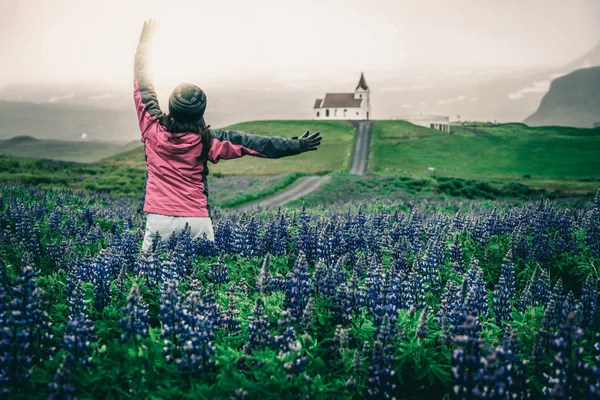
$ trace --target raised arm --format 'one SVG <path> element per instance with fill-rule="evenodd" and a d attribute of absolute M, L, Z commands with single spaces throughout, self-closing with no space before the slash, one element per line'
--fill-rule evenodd
<path fill-rule="evenodd" d="M 156 24 L 154 20 L 145 21 L 140 37 L 134 61 L 134 98 L 140 130 L 142 135 L 142 141 L 145 141 L 146 135 L 150 126 L 158 121 L 158 117 L 162 114 L 152 80 L 149 63 L 151 44 L 156 31 Z"/>
<path fill-rule="evenodd" d="M 208 158 L 211 162 L 216 163 L 222 159 L 232 159 L 241 157 L 245 155 L 274 159 L 298 154 L 302 152 L 316 150 L 321 140 L 319 131 L 310 136 L 308 131 L 300 138 L 295 138 L 289 139 L 281 137 L 271 137 L 248 134 L 233 130 L 229 131 L 225 130 L 210 130 L 213 138 Z"/>

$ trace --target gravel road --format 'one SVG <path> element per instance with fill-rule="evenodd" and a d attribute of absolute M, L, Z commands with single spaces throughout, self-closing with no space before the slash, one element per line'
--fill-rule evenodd
<path fill-rule="evenodd" d="M 357 128 L 355 143 L 352 156 L 351 165 L 349 173 L 356 175 L 363 175 L 366 173 L 368 162 L 370 138 L 372 121 L 360 121 L 354 124 Z"/>

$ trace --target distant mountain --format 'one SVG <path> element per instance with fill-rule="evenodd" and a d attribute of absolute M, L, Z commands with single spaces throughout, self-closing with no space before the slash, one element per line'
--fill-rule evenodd
<path fill-rule="evenodd" d="M 5 140 L 0 140 L 0 155 L 5 155 L 17 157 L 26 157 L 82 162 L 94 162 L 141 146 L 141 142 L 131 142 L 124 145 L 120 145 L 107 143 L 86 141 L 69 141 L 36 139 L 30 136 L 18 136 Z"/>
<path fill-rule="evenodd" d="M 139 138 L 139 130 L 133 106 L 129 109 L 120 110 L 98 109 L 67 104 L 39 104 L 27 102 L 16 102 L 0 101 L 0 139 L 5 139 L 17 136 L 29 136 L 40 139 L 79 141 L 83 140 L 108 142 L 122 144 Z"/>
<path fill-rule="evenodd" d="M 525 120 L 526 124 L 535 126 L 546 125 L 554 125 L 592 128 L 600 121 L 600 66 L 577 70 L 553 81 L 549 91 L 542 100 L 538 110 Z"/>

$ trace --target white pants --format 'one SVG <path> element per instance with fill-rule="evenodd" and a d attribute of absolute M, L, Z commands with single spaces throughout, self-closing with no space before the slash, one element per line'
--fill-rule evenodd
<path fill-rule="evenodd" d="M 169 238 L 174 231 L 177 236 L 185 228 L 186 222 L 189 226 L 191 235 L 193 239 L 202 238 L 206 233 L 206 239 L 214 242 L 214 233 L 211 219 L 208 217 L 178 217 L 159 215 L 160 214 L 147 213 L 145 233 L 142 250 L 147 251 L 151 249 L 152 241 L 158 231 L 160 235 L 163 243 L 166 244 Z"/>

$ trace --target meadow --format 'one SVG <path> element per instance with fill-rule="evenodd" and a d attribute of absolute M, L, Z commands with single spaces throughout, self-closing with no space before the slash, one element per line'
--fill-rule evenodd
<path fill-rule="evenodd" d="M 597 154 L 600 144 L 600 129 L 585 129 L 562 127 L 528 127 L 522 124 L 503 124 L 496 127 L 490 126 L 471 127 L 465 130 L 460 127 L 453 127 L 450 135 L 402 121 L 375 121 L 373 126 L 369 164 L 369 172 L 384 175 L 406 175 L 421 178 L 433 175 L 494 182 L 514 182 L 537 188 L 575 192 L 595 192 L 599 185 L 600 159 Z M 434 172 L 428 171 L 429 167 L 436 168 Z"/>
<path fill-rule="evenodd" d="M 318 152 L 309 152 L 289 158 L 275 159 L 264 159 L 252 157 L 245 157 L 235 160 L 221 161 L 215 165 L 209 164 L 210 172 L 222 175 L 273 175 L 299 172 L 315 174 L 325 174 L 335 171 L 348 169 L 356 129 L 347 121 L 293 121 L 279 120 L 277 121 L 255 121 L 242 123 L 229 126 L 222 129 L 231 130 L 238 130 L 246 133 L 267 136 L 280 136 L 288 138 L 301 136 L 306 130 L 322 132 L 323 140 Z M 145 165 L 143 149 L 139 148 L 104 159 L 102 163 L 144 169 Z"/>
<path fill-rule="evenodd" d="M 600 192 L 592 202 L 555 204 L 543 198 L 533 201 L 434 201 L 408 200 L 315 208 L 293 208 L 249 214 L 214 210 L 215 242 L 192 238 L 186 233 L 171 236 L 165 245 L 155 240 L 150 254 L 139 254 L 144 221 L 137 200 L 104 194 L 43 189 L 0 183 L 0 393 L 10 399 L 118 398 L 313 399 L 457 398 L 598 398 L 600 391 L 600 312 L 597 265 L 600 260 Z"/>

